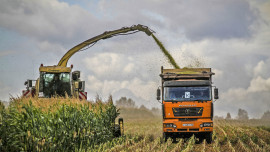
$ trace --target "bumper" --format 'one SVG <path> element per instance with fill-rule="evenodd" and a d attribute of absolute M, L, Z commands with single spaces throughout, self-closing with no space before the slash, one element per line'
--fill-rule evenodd
<path fill-rule="evenodd" d="M 189 132 L 193 133 L 198 132 L 211 132 L 213 131 L 213 121 L 210 119 L 200 119 L 193 121 L 180 121 L 177 119 L 165 119 L 163 122 L 163 128 L 163 132 L 172 132 L 170 133 L 176 132 L 180 132 L 178 133 L 185 132 Z M 175 125 L 177 127 L 167 127 L 164 124 L 168 124 L 171 123 Z M 201 125 L 205 123 L 211 123 L 212 125 L 210 126 L 203 126 Z"/>

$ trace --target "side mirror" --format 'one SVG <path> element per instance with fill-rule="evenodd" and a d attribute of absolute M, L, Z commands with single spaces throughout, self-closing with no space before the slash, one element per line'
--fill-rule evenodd
<path fill-rule="evenodd" d="M 219 99 L 218 90 L 218 88 L 214 88 L 214 99 Z"/>
<path fill-rule="evenodd" d="M 32 80 L 27 80 L 27 87 L 30 87 L 28 88 L 32 87 Z"/>
<path fill-rule="evenodd" d="M 80 77 L 80 71 L 75 71 L 73 72 L 72 73 L 72 79 L 74 80 L 78 80 Z"/>
<path fill-rule="evenodd" d="M 79 84 L 79 88 L 77 88 L 81 91 L 84 91 L 85 89 L 85 81 L 80 81 Z"/>
<path fill-rule="evenodd" d="M 157 92 L 157 100 L 160 100 L 161 91 L 158 87 Z"/>

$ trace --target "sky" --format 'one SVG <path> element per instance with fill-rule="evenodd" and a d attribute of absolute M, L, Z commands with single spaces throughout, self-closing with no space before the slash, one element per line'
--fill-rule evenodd
<path fill-rule="evenodd" d="M 182 67 L 199 63 L 199 67 L 210 67 L 215 74 L 213 78 L 214 85 L 219 88 L 220 99 L 215 102 L 215 115 L 226 116 L 227 112 L 231 113 L 232 117 L 236 117 L 239 108 L 247 110 L 251 118 L 260 118 L 265 111 L 270 110 L 270 0 L 206 0 L 202 1 L 194 0 L 172 0 L 168 1 L 156 0 L 91 0 L 37 0 L 0 0 L 0 100 L 8 101 L 11 96 L 15 97 L 20 96 L 23 89 L 25 89 L 24 82 L 28 79 L 37 79 L 39 75 L 38 69 L 41 63 L 45 65 L 56 65 L 63 55 L 72 47 L 90 38 L 109 30 L 113 30 L 136 24 L 143 24 L 154 30 L 157 37 L 171 53 L 178 64 Z M 93 100 L 97 94 L 105 100 L 111 93 L 115 101 L 123 96 L 133 99 L 138 106 L 143 105 L 149 108 L 162 106 L 156 100 L 156 90 L 160 85 L 160 67 L 173 68 L 167 61 L 152 38 L 140 32 L 126 36 L 120 36 L 101 41 L 89 49 L 76 53 L 69 61 L 67 66 L 74 65 L 74 70 L 80 70 L 82 79 L 86 81 L 86 88 L 89 100 Z"/>

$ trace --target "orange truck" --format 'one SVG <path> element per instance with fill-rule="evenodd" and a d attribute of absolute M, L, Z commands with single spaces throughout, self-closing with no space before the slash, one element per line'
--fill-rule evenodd
<path fill-rule="evenodd" d="M 187 138 L 194 135 L 201 141 L 205 138 L 208 143 L 212 143 L 213 122 L 213 97 L 215 101 L 218 97 L 218 89 L 213 85 L 212 80 L 212 75 L 214 75 L 210 68 L 193 68 L 171 69 L 164 69 L 161 66 L 161 90 L 159 87 L 157 90 L 157 100 L 162 100 L 163 126 L 163 136 L 166 141 L 169 137 L 176 141 L 176 138 Z M 212 89 L 214 92 L 214 97 L 212 94 Z"/>

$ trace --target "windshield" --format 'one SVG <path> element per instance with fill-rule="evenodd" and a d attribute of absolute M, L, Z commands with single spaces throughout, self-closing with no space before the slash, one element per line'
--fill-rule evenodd
<path fill-rule="evenodd" d="M 164 100 L 167 101 L 188 101 L 207 100 L 207 101 L 211 100 L 211 91 L 210 86 L 206 86 L 204 87 L 165 87 L 164 90 Z"/>
<path fill-rule="evenodd" d="M 43 92 L 44 97 L 52 97 L 53 95 L 64 96 L 66 92 L 69 96 L 71 95 L 70 82 L 70 73 L 41 73 L 40 82 L 40 92 Z"/>

